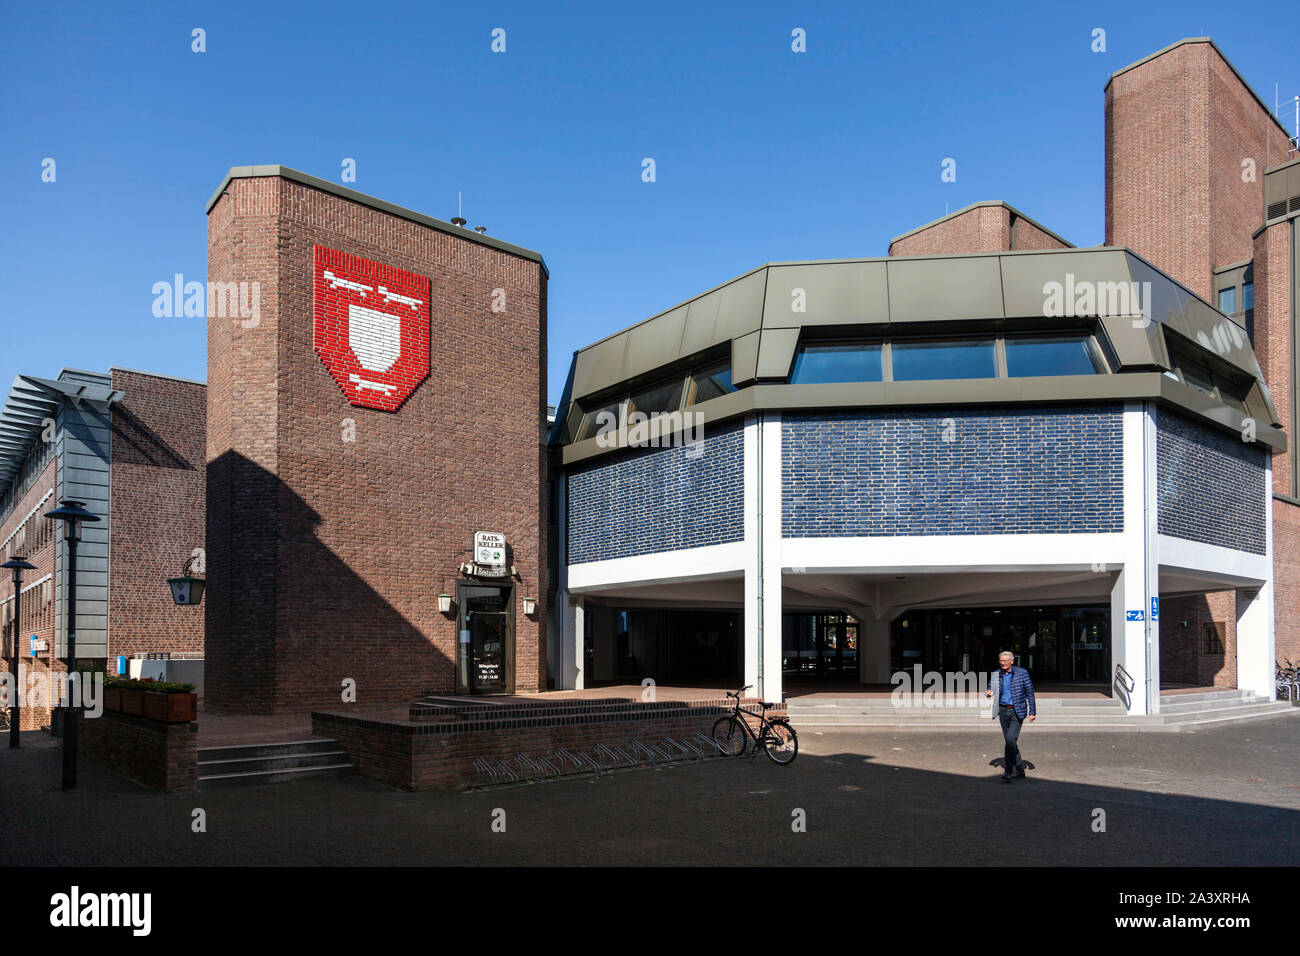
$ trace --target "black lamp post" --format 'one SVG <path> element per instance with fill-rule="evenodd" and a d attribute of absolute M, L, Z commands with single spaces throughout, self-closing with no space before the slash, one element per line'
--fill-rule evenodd
<path fill-rule="evenodd" d="M 14 615 L 11 633 L 13 644 L 11 670 L 13 682 L 13 698 L 11 702 L 11 727 L 9 748 L 19 748 L 20 701 L 21 693 L 19 674 L 19 632 L 21 628 L 21 595 L 22 575 L 24 570 L 35 570 L 35 566 L 20 557 L 16 556 L 0 566 L 0 568 L 11 569 L 14 588 Z"/>
<path fill-rule="evenodd" d="M 76 650 L 75 637 L 76 621 L 77 547 L 80 540 L 82 523 L 88 521 L 96 522 L 100 520 L 98 516 L 86 510 L 83 502 L 65 499 L 59 508 L 46 513 L 46 517 L 63 521 L 68 549 L 68 589 L 66 665 L 69 691 L 69 705 L 65 711 L 63 736 L 62 789 L 67 790 L 75 789 L 77 778 L 77 739 L 76 734 L 78 710 L 77 703 L 72 697 L 76 670 Z"/>

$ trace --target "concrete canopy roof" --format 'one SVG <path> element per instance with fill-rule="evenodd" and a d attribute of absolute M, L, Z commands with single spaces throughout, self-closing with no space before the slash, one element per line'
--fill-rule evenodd
<path fill-rule="evenodd" d="M 1065 323 L 1096 325 L 1113 350 L 1117 373 L 1162 372 L 1172 368 L 1165 332 L 1171 330 L 1210 365 L 1225 365 L 1256 382 L 1253 407 L 1266 426 L 1278 421 L 1247 333 L 1242 326 L 1125 247 L 769 263 L 575 352 L 558 418 L 561 425 L 571 403 L 600 397 L 679 369 L 696 357 L 723 352 L 731 356 L 733 383 L 739 388 L 785 381 L 802 338 L 963 333 L 972 330 L 1025 331 L 1061 329 Z M 1080 303 L 1069 290 L 1094 289 L 1091 305 L 1067 310 L 1064 319 L 1047 313 L 1048 287 L 1058 282 L 1068 306 Z"/>

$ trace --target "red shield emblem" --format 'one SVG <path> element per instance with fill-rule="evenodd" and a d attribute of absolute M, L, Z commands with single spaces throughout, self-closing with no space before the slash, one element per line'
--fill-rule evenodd
<path fill-rule="evenodd" d="M 320 246 L 314 246 L 313 290 L 315 350 L 351 405 L 395 411 L 430 373 L 430 280 L 426 277 Z"/>

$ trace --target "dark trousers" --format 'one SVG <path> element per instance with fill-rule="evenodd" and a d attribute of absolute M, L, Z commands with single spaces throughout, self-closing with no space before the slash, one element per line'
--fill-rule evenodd
<path fill-rule="evenodd" d="M 999 718 L 1005 740 L 1004 763 L 1004 773 L 1015 773 L 1020 763 L 1020 753 L 1018 747 L 1018 738 L 1023 723 L 1012 707 L 1000 706 L 999 711 Z"/>

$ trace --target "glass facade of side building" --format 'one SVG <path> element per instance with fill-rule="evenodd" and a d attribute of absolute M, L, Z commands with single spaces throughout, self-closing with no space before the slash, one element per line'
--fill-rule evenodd
<path fill-rule="evenodd" d="M 653 680 L 699 687 L 752 684 L 770 700 L 798 681 L 823 680 L 885 685 L 901 669 L 984 671 L 1008 648 L 1040 680 L 1112 685 L 1118 675 L 1136 685 L 1129 712 L 1145 714 L 1159 705 L 1159 597 L 1236 589 L 1238 597 L 1237 681 L 1241 688 L 1272 685 L 1271 455 L 1286 446 L 1245 329 L 1128 250 L 1101 248 L 767 265 L 576 353 L 551 434 L 553 608 L 549 668 L 556 688 Z M 1094 284 L 1090 307 L 1063 316 L 1044 304 L 1052 283 Z M 1145 290 L 1142 296 L 1106 296 L 1105 289 Z"/>

